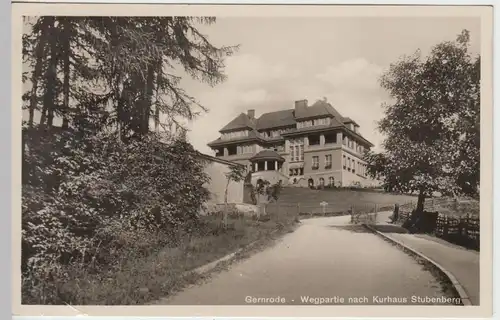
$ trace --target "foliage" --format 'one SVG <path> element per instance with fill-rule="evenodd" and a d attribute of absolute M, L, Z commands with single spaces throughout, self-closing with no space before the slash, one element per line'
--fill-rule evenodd
<path fill-rule="evenodd" d="M 30 31 L 23 35 L 23 59 L 27 68 L 23 73 L 23 81 L 28 89 L 23 95 L 23 109 L 27 111 L 27 119 L 23 124 L 22 223 L 22 263 L 24 295 L 35 295 L 40 303 L 57 300 L 69 301 L 53 284 L 70 281 L 70 270 L 87 265 L 96 274 L 117 269 L 125 246 L 140 253 L 168 244 L 174 244 L 178 235 L 200 227 L 199 210 L 208 197 L 208 191 L 202 186 L 210 181 L 204 170 L 205 164 L 190 144 L 180 137 L 171 135 L 167 141 L 151 131 L 150 120 L 154 120 L 156 129 L 167 127 L 181 118 L 191 119 L 206 109 L 180 86 L 182 75 L 214 86 L 224 80 L 224 59 L 235 51 L 237 47 L 215 47 L 196 27 L 215 23 L 215 18 L 165 17 L 85 17 L 43 16 L 24 18 Z M 136 241 L 141 237 L 149 239 L 150 234 L 165 241 Z M 46 296 L 43 292 L 56 292 L 60 297 Z M 46 288 L 34 294 L 28 290 L 41 287 Z M 160 123 L 161 113 L 166 120 Z"/>
<path fill-rule="evenodd" d="M 230 166 L 230 171 L 229 171 L 225 174 L 227 181 L 226 187 L 225 190 L 225 203 L 227 203 L 227 197 L 228 189 L 230 182 L 240 182 L 246 179 L 247 175 L 247 171 L 245 167 L 243 166 L 237 165 L 234 165 Z"/>
<path fill-rule="evenodd" d="M 55 150 L 50 149 L 64 134 L 51 133 L 44 137 L 41 133 L 33 131 L 32 135 L 42 136 L 42 141 L 25 152 L 25 163 L 36 163 L 40 165 L 24 165 L 27 184 L 23 188 L 23 270 L 36 274 L 38 279 L 43 279 L 62 265 L 94 257 L 101 259 L 105 250 L 111 250 L 113 239 L 121 232 L 139 230 L 151 232 L 185 229 L 197 223 L 200 207 L 208 198 L 208 191 L 202 186 L 210 180 L 204 171 L 204 165 L 189 144 L 179 139 L 166 146 L 153 133 L 129 144 L 117 143 L 115 135 L 66 140 L 64 146 Z"/>
<path fill-rule="evenodd" d="M 243 181 L 246 177 L 247 169 L 243 166 L 235 165 L 231 165 L 233 166 L 230 166 L 230 170 L 225 174 L 227 181 L 225 189 L 224 202 L 224 203 L 226 207 L 224 214 L 224 225 L 227 225 L 228 207 L 227 209 L 228 198 L 228 194 L 229 186 L 231 182 L 239 182 Z"/>
<path fill-rule="evenodd" d="M 118 129 L 121 137 L 125 139 L 136 134 L 148 133 L 150 120 L 154 118 L 156 127 L 162 125 L 159 121 L 160 114 L 166 115 L 168 125 L 180 117 L 191 119 L 206 109 L 180 87 L 182 72 L 197 80 L 214 85 L 224 80 L 224 58 L 232 54 L 238 47 L 215 47 L 197 30 L 198 25 L 212 25 L 216 18 L 178 17 L 84 17 L 44 16 L 30 18 L 26 21 L 31 27 L 31 32 L 23 35 L 23 58 L 30 67 L 24 78 L 32 87 L 24 96 L 25 109 L 29 110 L 28 126 L 33 126 L 36 111 L 42 114 L 38 124 L 53 127 L 56 116 L 63 117 L 63 127 L 72 126 L 113 126 Z"/>
<path fill-rule="evenodd" d="M 392 102 L 385 105 L 385 117 L 379 122 L 379 130 L 387 136 L 383 144 L 384 152 L 380 153 L 369 152 L 365 157 L 368 164 L 368 174 L 374 178 L 382 180 L 387 191 L 414 192 L 419 194 L 417 211 L 422 212 L 424 199 L 435 191 L 451 191 L 458 193 L 477 194 L 479 181 L 479 58 L 474 58 L 468 53 L 469 33 L 465 29 L 455 42 L 444 42 L 434 47 L 429 56 L 423 59 L 418 50 L 414 55 L 405 57 L 391 66 L 381 79 L 381 85 L 388 91 L 392 98 Z"/>
<path fill-rule="evenodd" d="M 266 180 L 258 179 L 255 186 L 252 186 L 251 198 L 254 204 L 259 204 L 262 202 L 268 203 L 270 202 L 277 201 L 279 197 L 281 191 L 283 187 L 281 179 L 278 183 L 272 184 Z"/>

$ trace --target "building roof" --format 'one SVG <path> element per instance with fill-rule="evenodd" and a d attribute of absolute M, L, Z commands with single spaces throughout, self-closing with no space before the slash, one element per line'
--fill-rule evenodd
<path fill-rule="evenodd" d="M 271 137 L 265 138 L 259 133 L 263 131 L 288 127 L 295 127 L 298 120 L 302 121 L 310 119 L 325 117 L 330 117 L 331 121 L 330 125 L 317 126 L 300 128 L 301 129 L 294 128 L 290 131 L 282 134 L 282 136 L 339 128 L 341 128 L 365 142 L 373 146 L 372 144 L 358 133 L 353 131 L 348 128 L 347 124 L 352 123 L 359 126 L 355 121 L 350 118 L 342 116 L 331 104 L 324 100 L 319 100 L 310 106 L 292 109 L 288 109 L 264 113 L 258 119 L 250 118 L 245 112 L 239 115 L 220 130 L 221 133 L 237 130 L 250 129 L 248 136 L 228 140 L 218 139 L 209 143 L 208 146 L 213 147 L 223 145 L 248 141 L 275 142 L 282 140 L 282 137 Z"/>
<path fill-rule="evenodd" d="M 249 118 L 247 114 L 243 113 L 239 115 L 220 130 L 221 134 L 223 132 L 236 130 L 241 129 L 250 128 L 254 128 L 255 124 L 253 120 Z"/>
<path fill-rule="evenodd" d="M 314 118 L 324 116 L 332 116 L 342 120 L 342 117 L 338 111 L 333 108 L 328 102 L 319 100 L 312 105 L 305 108 L 301 108 L 296 110 L 295 115 L 295 119 L 302 119 L 300 120 Z"/>
<path fill-rule="evenodd" d="M 238 163 L 215 157 L 207 154 L 196 151 L 195 154 L 195 155 L 199 157 L 207 160 L 212 162 L 216 162 L 224 164 L 231 166 L 235 166 L 246 167 L 242 164 Z"/>
<path fill-rule="evenodd" d="M 285 159 L 275 151 L 266 149 L 259 152 L 251 158 L 250 157 L 250 161 L 263 160 L 270 160 L 285 161 Z"/>
<path fill-rule="evenodd" d="M 238 137 L 233 139 L 227 140 L 220 137 L 217 139 L 208 143 L 209 147 L 221 145 L 225 145 L 235 143 L 240 143 L 246 141 L 256 141 L 254 140 L 266 141 L 262 138 L 261 138 L 255 130 L 251 130 L 250 132 L 249 130 L 248 136 Z"/>
<path fill-rule="evenodd" d="M 256 125 L 257 130 L 262 130 L 280 127 L 295 126 L 296 122 L 294 115 L 294 109 L 289 109 L 287 110 L 283 110 L 262 114 L 257 120 L 257 127 Z"/>
<path fill-rule="evenodd" d="M 342 117 L 342 122 L 345 124 L 353 123 L 354 124 L 357 126 L 359 126 L 354 120 L 348 117 Z"/>

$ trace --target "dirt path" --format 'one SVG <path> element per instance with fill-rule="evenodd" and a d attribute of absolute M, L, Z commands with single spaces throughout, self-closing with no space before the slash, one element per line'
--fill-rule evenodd
<path fill-rule="evenodd" d="M 363 298 L 355 302 L 367 304 L 411 304 L 412 296 L 427 297 L 442 297 L 440 286 L 431 274 L 410 257 L 361 226 L 349 226 L 350 217 L 345 217 L 320 218 L 304 220 L 301 225 L 294 233 L 288 234 L 274 246 L 234 265 L 228 270 L 215 275 L 205 283 L 188 288 L 167 300 L 160 301 L 164 304 L 185 305 L 246 305 L 251 297 L 254 303 L 261 304 L 271 303 L 271 300 L 264 301 L 255 299 L 280 297 L 278 304 L 313 304 L 323 298 L 323 304 L 343 304 L 350 303 L 349 298 Z M 305 302 L 306 296 L 317 299 Z"/>

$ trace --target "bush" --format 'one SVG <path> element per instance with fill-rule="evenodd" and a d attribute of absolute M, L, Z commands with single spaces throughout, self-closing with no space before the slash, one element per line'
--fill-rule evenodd
<path fill-rule="evenodd" d="M 104 268 L 115 268 L 124 247 L 133 248 L 140 255 L 150 250 L 147 241 L 137 241 L 138 237 L 148 238 L 153 234 L 160 234 L 166 243 L 174 243 L 179 236 L 197 226 L 201 206 L 208 198 L 209 192 L 202 186 L 210 180 L 204 171 L 204 161 L 197 157 L 193 147 L 180 139 L 166 145 L 154 134 L 122 143 L 113 135 L 102 134 L 92 135 L 71 130 L 61 131 L 34 129 L 24 133 L 22 204 L 22 260 L 23 282 L 23 298 L 36 300 L 40 303 L 49 303 L 63 298 L 57 296 L 61 288 L 51 287 L 51 283 L 62 283 L 72 277 L 67 271 L 76 264 L 92 266 L 96 272 Z"/>

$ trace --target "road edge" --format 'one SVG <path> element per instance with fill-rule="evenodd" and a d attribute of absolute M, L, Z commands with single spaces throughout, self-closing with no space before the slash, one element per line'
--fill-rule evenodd
<path fill-rule="evenodd" d="M 461 301 L 464 306 L 474 306 L 471 302 L 469 297 L 464 288 L 461 284 L 452 273 L 432 259 L 412 248 L 404 244 L 390 236 L 379 231 L 375 229 L 371 226 L 367 224 L 363 224 L 364 227 L 368 229 L 372 232 L 391 242 L 395 244 L 399 247 L 423 259 L 428 262 L 441 272 L 449 281 L 452 285 L 460 297 Z"/>

